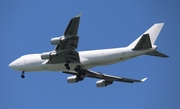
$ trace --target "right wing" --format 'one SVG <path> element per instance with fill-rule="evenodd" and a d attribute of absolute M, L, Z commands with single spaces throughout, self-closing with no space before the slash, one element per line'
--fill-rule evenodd
<path fill-rule="evenodd" d="M 109 75 L 98 72 L 93 71 L 89 70 L 84 70 L 85 76 L 85 77 L 89 77 L 93 78 L 102 79 L 106 81 L 106 82 L 113 83 L 114 81 L 123 82 L 131 83 L 138 82 L 143 82 L 148 78 L 144 78 L 140 80 L 133 79 L 121 77 Z M 77 72 L 73 71 L 63 71 L 63 73 L 71 74 L 75 75 L 79 74 Z"/>
<path fill-rule="evenodd" d="M 137 82 L 143 82 L 147 79 L 143 78 L 145 79 L 139 80 L 133 79 L 121 77 L 109 75 L 98 72 L 93 71 L 89 70 L 86 70 L 87 77 L 96 78 L 101 79 L 105 79 L 106 81 L 113 82 L 115 81 L 124 82 L 132 83 Z M 145 80 L 143 81 L 141 80 Z"/>

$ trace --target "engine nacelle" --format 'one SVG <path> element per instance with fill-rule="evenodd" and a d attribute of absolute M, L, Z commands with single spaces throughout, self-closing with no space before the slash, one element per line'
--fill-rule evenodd
<path fill-rule="evenodd" d="M 62 43 L 66 41 L 66 40 L 65 36 L 60 36 L 62 37 L 56 37 L 51 39 L 51 44 L 53 45 L 57 45 Z"/>
<path fill-rule="evenodd" d="M 114 82 L 106 81 L 103 79 L 104 80 L 99 80 L 96 82 L 96 86 L 99 87 L 105 87 L 113 83 Z"/>
<path fill-rule="evenodd" d="M 72 75 L 74 76 L 70 76 L 67 78 L 67 82 L 70 83 L 77 83 L 78 81 L 78 79 L 76 75 Z"/>
<path fill-rule="evenodd" d="M 45 52 L 41 54 L 41 59 L 43 60 L 47 59 L 51 59 L 53 57 L 57 55 L 57 53 L 53 52 Z"/>

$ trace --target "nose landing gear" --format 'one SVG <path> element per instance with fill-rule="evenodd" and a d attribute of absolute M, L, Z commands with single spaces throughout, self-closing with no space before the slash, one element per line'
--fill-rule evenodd
<path fill-rule="evenodd" d="M 24 71 L 23 71 L 21 75 L 21 78 L 25 78 Z"/>

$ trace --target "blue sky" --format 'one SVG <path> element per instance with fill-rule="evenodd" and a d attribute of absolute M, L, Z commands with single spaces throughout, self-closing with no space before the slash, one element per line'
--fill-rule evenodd
<path fill-rule="evenodd" d="M 180 15 L 180 2 L 177 0 L 166 1 L 162 0 L 153 0 L 149 1 L 139 0 L 140 1 L 121 0 L 105 1 L 101 0 L 97 1 L 70 0 L 66 1 L 56 0 L 42 1 L 30 0 L 0 0 L 0 33 L 1 41 L 0 46 L 1 50 L 0 95 L 0 109 L 51 109 L 64 109 L 78 108 L 95 109 L 110 109 L 133 109 L 176 109 L 180 108 L 180 78 L 180 69 L 179 65 L 180 59 L 179 43 Z M 95 82 L 98 80 L 87 78 L 83 81 L 76 84 L 68 84 L 66 79 L 69 75 L 64 74 L 60 72 L 42 72 L 26 73 L 26 79 L 20 79 L 21 72 L 16 71 L 9 68 L 8 64 L 22 55 L 34 53 L 40 53 L 52 50 L 55 48 L 50 43 L 50 39 L 63 34 L 66 27 L 70 19 L 80 12 L 83 12 L 80 23 L 78 35 L 80 36 L 78 51 L 95 49 L 121 47 L 126 46 L 129 44 L 155 23 L 159 23 L 164 22 L 165 24 L 156 42 L 158 46 L 158 50 L 170 56 L 171 57 L 166 59 L 157 57 L 145 56 L 141 56 L 124 62 L 106 66 L 93 68 L 93 70 L 108 74 L 132 78 L 140 79 L 144 77 L 149 77 L 144 83 L 135 83 L 133 84 L 114 82 L 114 84 L 104 88 L 96 88 Z"/>

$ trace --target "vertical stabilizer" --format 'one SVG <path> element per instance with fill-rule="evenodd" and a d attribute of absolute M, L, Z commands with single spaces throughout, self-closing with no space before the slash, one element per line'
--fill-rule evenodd
<path fill-rule="evenodd" d="M 136 45 L 133 49 L 134 50 L 142 50 L 152 48 L 151 40 L 150 39 L 149 34 L 144 34 L 140 39 Z"/>
<path fill-rule="evenodd" d="M 131 50 L 143 50 L 147 49 L 152 48 L 152 47 L 154 44 L 164 24 L 165 23 L 158 23 L 156 24 L 155 24 L 145 32 L 133 42 L 127 47 L 129 47 L 134 48 Z M 163 57 L 165 58 L 170 57 L 156 50 L 154 50 L 154 51 L 146 53 L 146 55 L 154 56 Z"/>
<path fill-rule="evenodd" d="M 152 46 L 154 44 L 162 28 L 164 24 L 165 23 L 157 23 L 155 24 L 145 32 L 133 42 L 127 47 L 135 47 L 138 43 L 140 40 L 141 38 L 142 40 L 142 36 L 143 38 L 145 34 L 149 34 L 150 39 Z"/>

